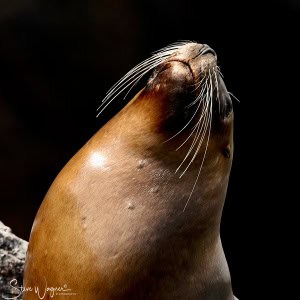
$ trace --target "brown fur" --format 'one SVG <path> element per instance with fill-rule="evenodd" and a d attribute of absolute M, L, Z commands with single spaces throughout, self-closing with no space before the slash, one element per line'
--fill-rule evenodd
<path fill-rule="evenodd" d="M 173 61 L 168 68 L 146 87 L 119 113 L 94 135 L 78 153 L 67 164 L 52 184 L 39 210 L 32 229 L 25 269 L 24 286 L 39 286 L 42 291 L 46 280 L 48 287 L 68 286 L 76 296 L 59 296 L 58 299 L 98 300 L 103 299 L 233 299 L 229 272 L 222 248 L 219 231 L 222 210 L 226 194 L 232 159 L 221 154 L 225 146 L 233 149 L 233 113 L 223 121 L 214 117 L 208 150 L 199 180 L 184 213 L 184 207 L 198 173 L 204 149 L 198 154 L 199 158 L 194 162 L 181 179 L 175 171 L 189 149 L 189 143 L 179 150 L 175 151 L 190 133 L 188 129 L 169 142 L 163 143 L 178 131 L 170 125 L 178 112 L 171 109 L 179 94 L 172 88 L 186 86 L 194 81 L 186 65 Z M 26 292 L 23 300 L 38 299 L 34 292 Z M 185 74 L 183 82 L 181 72 Z"/>

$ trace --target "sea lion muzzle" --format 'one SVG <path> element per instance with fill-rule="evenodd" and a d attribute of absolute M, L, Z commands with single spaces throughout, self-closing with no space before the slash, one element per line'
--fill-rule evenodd
<path fill-rule="evenodd" d="M 205 98 L 207 93 L 211 93 L 213 117 L 221 121 L 229 116 L 233 109 L 231 97 L 228 92 L 217 65 L 217 57 L 216 53 L 212 48 L 205 44 L 193 44 L 184 49 L 180 49 L 177 53 L 155 68 L 147 84 L 147 89 L 152 91 L 155 90 L 160 94 L 161 98 L 167 98 L 168 103 L 164 111 L 166 113 L 168 109 L 173 118 L 165 118 L 165 120 L 173 120 L 170 127 L 174 129 L 188 121 L 192 117 L 196 110 L 199 97 Z M 209 81 L 211 87 L 206 89 L 204 94 L 202 87 Z M 199 109 L 199 114 L 203 108 Z"/>

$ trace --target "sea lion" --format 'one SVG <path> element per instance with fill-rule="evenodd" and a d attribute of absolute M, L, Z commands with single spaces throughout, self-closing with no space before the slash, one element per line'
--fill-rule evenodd
<path fill-rule="evenodd" d="M 219 70 L 215 51 L 206 45 L 189 42 L 182 42 L 164 48 L 126 74 L 109 92 L 100 108 L 99 113 L 125 90 L 133 86 L 148 72 L 153 71 L 146 85 L 128 104 L 94 135 L 66 165 L 52 184 L 36 216 L 31 233 L 24 274 L 24 287 L 38 287 L 42 292 L 48 287 L 44 296 L 50 297 L 51 288 L 59 290 L 60 299 L 73 299 L 88 300 L 111 299 L 199 299 L 230 300 L 234 299 L 229 271 L 220 240 L 220 221 L 232 163 L 233 145 L 233 115 L 232 102 Z M 26 291 L 23 300 L 37 299 L 37 293 Z"/>

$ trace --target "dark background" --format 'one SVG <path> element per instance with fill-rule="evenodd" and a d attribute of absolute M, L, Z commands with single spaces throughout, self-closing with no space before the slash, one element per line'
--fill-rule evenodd
<path fill-rule="evenodd" d="M 290 42 L 296 34 L 296 21 L 299 15 L 299 2 L 295 0 L 276 2 L 241 1 L 237 3 L 229 2 L 178 0 L 174 1 L 68 0 L 1 0 L 0 7 L 0 220 L 12 228 L 17 235 L 28 240 L 32 223 L 38 208 L 48 188 L 61 168 L 102 125 L 114 111 L 110 110 L 96 120 L 96 109 L 108 88 L 137 63 L 148 57 L 151 52 L 176 41 L 189 39 L 208 44 L 217 51 L 220 64 L 228 89 L 240 99 L 240 103 L 234 102 L 235 118 L 235 148 L 234 161 L 222 223 L 222 239 L 232 276 L 234 293 L 242 299 L 251 299 L 252 287 L 258 284 L 258 278 L 248 275 L 258 269 L 261 276 L 266 272 L 263 261 L 268 254 L 264 247 L 268 240 L 269 226 L 265 211 L 270 202 L 269 191 L 272 185 L 266 185 L 265 178 L 270 170 L 276 172 L 272 164 L 273 150 L 270 154 L 270 145 L 275 144 L 274 133 L 281 134 L 272 110 L 280 108 L 282 101 L 280 92 L 274 92 L 274 85 L 279 88 L 291 62 L 291 57 L 285 55 L 278 65 L 278 58 L 287 53 L 292 53 Z M 119 109 L 124 103 L 116 104 L 115 109 Z"/>

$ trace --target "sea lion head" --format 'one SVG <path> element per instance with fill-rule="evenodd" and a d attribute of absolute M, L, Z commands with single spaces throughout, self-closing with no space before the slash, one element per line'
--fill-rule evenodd
<path fill-rule="evenodd" d="M 127 130 L 136 148 L 146 149 L 165 163 L 167 168 L 174 171 L 180 179 L 187 178 L 186 183 L 183 179 L 179 184 L 187 192 L 184 210 L 192 197 L 197 191 L 201 198 L 208 198 L 205 193 L 215 193 L 221 195 L 221 204 L 216 211 L 220 211 L 225 198 L 232 159 L 233 149 L 233 107 L 231 98 L 223 80 L 217 61 L 217 56 L 215 51 L 207 45 L 190 42 L 174 44 L 154 53 L 152 57 L 138 65 L 125 75 L 108 93 L 101 110 L 127 88 L 132 88 L 145 75 L 152 71 L 146 85 L 121 112 L 122 122 L 126 122 L 126 117 L 132 124 L 132 129 Z"/>

